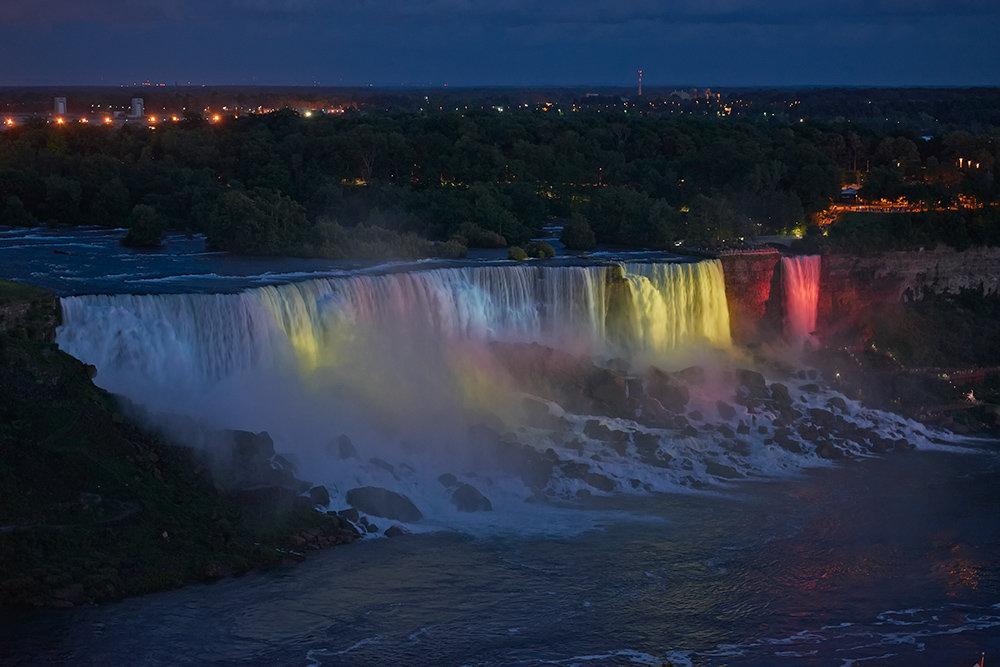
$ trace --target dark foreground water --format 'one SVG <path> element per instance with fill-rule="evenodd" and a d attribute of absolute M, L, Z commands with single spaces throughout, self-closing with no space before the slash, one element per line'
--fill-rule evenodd
<path fill-rule="evenodd" d="M 9 664 L 131 664 L 452 665 L 660 665 L 669 661 L 677 665 L 971 665 L 982 653 L 1000 657 L 1000 469 L 995 442 L 974 453 L 917 452 L 812 471 L 800 479 L 737 486 L 730 495 L 655 496 L 570 511 L 609 516 L 607 527 L 572 536 L 524 539 L 513 535 L 474 539 L 448 533 L 372 540 L 313 555 L 303 564 L 108 605 L 65 612 L 41 611 L 2 617 L 0 641 Z"/>
<path fill-rule="evenodd" d="M 0 664 L 142 665 L 219 664 L 336 665 L 853 665 L 972 665 L 984 651 L 989 665 L 1000 653 L 1000 443 L 978 443 L 963 451 L 917 451 L 814 469 L 797 478 L 734 484 L 724 492 L 603 497 L 557 512 L 529 503 L 514 506 L 516 531 L 441 532 L 390 539 L 378 538 L 311 556 L 304 564 L 96 607 L 60 612 L 48 610 L 0 614 Z M 0 276 L 47 286 L 61 294 L 226 291 L 359 270 L 321 261 L 252 259 L 205 252 L 203 241 L 174 237 L 161 252 L 139 253 L 123 250 L 116 244 L 122 230 L 0 230 Z"/>

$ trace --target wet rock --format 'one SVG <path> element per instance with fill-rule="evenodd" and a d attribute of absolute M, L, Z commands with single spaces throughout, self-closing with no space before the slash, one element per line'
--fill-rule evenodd
<path fill-rule="evenodd" d="M 832 460 L 841 459 L 845 457 L 844 452 L 829 441 L 822 441 L 824 442 L 817 443 L 816 454 L 822 458 Z"/>
<path fill-rule="evenodd" d="M 584 393 L 598 404 L 611 416 L 630 416 L 635 404 L 629 398 L 630 394 L 626 378 L 610 370 L 596 367 L 586 375 L 584 382 Z"/>
<path fill-rule="evenodd" d="M 735 439 L 723 441 L 721 446 L 732 452 L 744 456 L 748 456 L 751 451 L 751 446 L 747 441 L 737 438 L 733 438 Z"/>
<path fill-rule="evenodd" d="M 650 454 L 654 452 L 659 448 L 660 442 L 660 437 L 655 434 L 642 432 L 638 432 L 634 434 L 633 438 L 636 449 L 642 454 Z"/>
<path fill-rule="evenodd" d="M 445 488 L 456 486 L 458 483 L 456 476 L 450 473 L 445 473 L 438 476 L 438 480 Z"/>
<path fill-rule="evenodd" d="M 383 534 L 387 537 L 391 538 L 411 534 L 405 528 L 399 525 L 395 524 L 385 530 Z"/>
<path fill-rule="evenodd" d="M 312 504 L 327 507 L 330 502 L 330 496 L 328 491 L 323 485 L 313 487 L 309 491 L 309 498 Z"/>
<path fill-rule="evenodd" d="M 811 408 L 808 412 L 809 418 L 813 424 L 828 429 L 837 427 L 838 422 L 837 416 L 827 410 L 816 408 Z"/>
<path fill-rule="evenodd" d="M 232 434 L 234 455 L 240 460 L 266 460 L 275 455 L 273 441 L 270 435 L 265 431 L 256 434 L 248 431 L 235 430 L 228 432 Z"/>
<path fill-rule="evenodd" d="M 716 408 L 720 418 L 725 421 L 730 421 L 734 419 L 736 415 L 736 411 L 734 407 L 725 401 L 719 400 L 716 403 Z"/>
<path fill-rule="evenodd" d="M 736 430 L 738 434 L 747 435 L 750 433 L 750 428 L 748 424 L 741 420 Z"/>
<path fill-rule="evenodd" d="M 706 376 L 705 369 L 700 366 L 691 366 L 675 373 L 675 374 L 679 379 L 688 384 L 697 386 L 702 384 L 705 382 Z"/>
<path fill-rule="evenodd" d="M 467 484 L 462 484 L 452 493 L 451 500 L 458 510 L 462 512 L 471 512 L 492 511 L 492 502 L 487 498 L 477 489 L 471 485 Z"/>
<path fill-rule="evenodd" d="M 629 435 L 627 432 L 611 429 L 603 425 L 597 420 L 588 420 L 585 425 L 584 430 L 584 434 L 591 438 L 607 442 L 627 442 Z"/>
<path fill-rule="evenodd" d="M 574 462 L 565 462 L 560 465 L 560 469 L 565 477 L 573 479 L 582 479 L 584 475 L 590 471 L 590 467 L 586 463 Z"/>
<path fill-rule="evenodd" d="M 666 410 L 676 413 L 683 412 L 689 400 L 689 392 L 686 386 L 679 383 L 666 373 L 652 367 L 649 372 L 646 384 L 646 393 L 657 401 Z"/>
<path fill-rule="evenodd" d="M 695 438 L 699 436 L 698 430 L 694 427 L 690 425 L 686 425 L 680 432 L 680 435 L 687 437 L 691 437 Z"/>
<path fill-rule="evenodd" d="M 838 396 L 835 396 L 830 398 L 827 402 L 827 407 L 834 408 L 842 412 L 846 412 L 847 407 L 846 403 L 844 399 Z"/>
<path fill-rule="evenodd" d="M 693 421 L 701 422 L 705 421 L 702 413 L 698 410 L 693 410 L 688 413 L 688 418 Z"/>
<path fill-rule="evenodd" d="M 351 507 L 337 512 L 337 515 L 341 518 L 355 524 L 359 522 L 360 515 L 357 508 Z"/>
<path fill-rule="evenodd" d="M 422 514 L 412 502 L 404 495 L 379 487 L 367 486 L 353 489 L 347 492 L 346 498 L 348 503 L 359 510 L 365 513 L 406 522 L 413 522 L 422 519 Z"/>
<path fill-rule="evenodd" d="M 610 492 L 614 490 L 615 486 L 614 482 L 606 476 L 599 473 L 590 472 L 583 476 L 583 481 L 593 487 L 605 492 Z"/>
<path fill-rule="evenodd" d="M 800 386 L 799 388 L 802 392 L 811 393 L 818 393 L 820 388 L 817 384 L 813 383 L 808 383 Z"/>
<path fill-rule="evenodd" d="M 788 388 L 785 384 L 778 382 L 772 383 L 770 389 L 771 393 L 771 397 L 780 407 L 790 407 L 793 402 Z"/>
<path fill-rule="evenodd" d="M 716 427 L 718 432 L 724 437 L 729 438 L 735 437 L 735 432 L 728 426 L 724 424 L 721 424 Z"/>
<path fill-rule="evenodd" d="M 783 428 L 776 430 L 773 437 L 776 444 L 787 451 L 795 453 L 801 453 L 802 449 L 800 443 L 793 438 L 792 431 L 787 428 Z"/>
<path fill-rule="evenodd" d="M 745 477 L 733 467 L 713 461 L 708 461 L 706 464 L 706 472 L 711 475 L 726 479 L 737 479 Z"/>
<path fill-rule="evenodd" d="M 769 398 L 765 377 L 761 373 L 747 369 L 737 369 L 736 376 L 739 387 L 749 396 L 756 399 L 765 399 Z"/>

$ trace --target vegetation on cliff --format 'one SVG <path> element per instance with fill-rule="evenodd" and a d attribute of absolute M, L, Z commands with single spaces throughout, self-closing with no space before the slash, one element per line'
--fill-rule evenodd
<path fill-rule="evenodd" d="M 239 572 L 255 566 L 280 562 L 288 556 L 281 550 L 292 536 L 313 529 L 335 541 L 349 541 L 354 535 L 334 517 L 323 515 L 289 497 L 256 504 L 239 503 L 213 485 L 201 457 L 188 448 L 171 445 L 125 419 L 117 399 L 92 384 L 92 368 L 61 352 L 51 341 L 58 314 L 57 299 L 42 290 L 0 280 L 0 448 L 0 605 L 70 605 L 118 598 Z"/>

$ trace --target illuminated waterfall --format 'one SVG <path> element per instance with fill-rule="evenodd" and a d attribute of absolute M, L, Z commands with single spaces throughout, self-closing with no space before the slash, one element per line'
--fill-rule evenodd
<path fill-rule="evenodd" d="M 811 338 L 816 326 L 821 260 L 819 255 L 782 258 L 781 266 L 785 299 L 785 311 L 784 330 L 786 338 L 794 344 L 803 344 Z"/>
<path fill-rule="evenodd" d="M 125 295 L 64 297 L 64 323 L 57 334 L 61 348 L 98 369 L 97 383 L 151 410 L 207 417 L 224 425 L 256 420 L 254 428 L 273 428 L 268 420 L 283 420 L 294 407 L 305 421 L 314 417 L 305 404 L 321 400 L 319 411 L 351 418 L 366 412 L 374 422 L 402 426 L 421 420 L 454 421 L 472 410 L 503 412 L 502 398 L 516 395 L 505 386 L 503 366 L 495 357 L 489 342 L 537 343 L 595 359 L 626 358 L 641 363 L 687 362 L 683 354 L 691 346 L 727 347 L 731 342 L 721 263 L 709 261 L 683 264 L 637 264 L 554 267 L 536 265 L 465 267 L 331 278 L 253 289 L 237 294 Z"/>

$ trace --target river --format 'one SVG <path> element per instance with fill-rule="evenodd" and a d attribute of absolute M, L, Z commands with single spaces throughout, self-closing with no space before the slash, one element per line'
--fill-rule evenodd
<path fill-rule="evenodd" d="M 370 537 L 350 546 L 312 554 L 304 563 L 95 607 L 5 613 L 0 619 L 0 657 L 8 664 L 537 665 L 883 665 L 904 664 L 971 665 L 985 651 L 987 663 L 1000 652 L 1000 460 L 996 442 L 940 440 L 934 445 L 914 429 L 915 450 L 853 456 L 837 465 L 805 454 L 789 458 L 797 465 L 764 464 L 754 457 L 728 459 L 747 479 L 690 485 L 675 484 L 647 493 L 566 493 L 496 502 L 505 519 L 469 524 L 432 523 L 431 528 L 398 538 Z M 262 261 L 209 255 L 195 242 L 177 238 L 159 258 L 114 248 L 107 230 L 61 236 L 18 265 L 4 258 L 29 256 L 24 236 L 56 237 L 40 230 L 0 234 L 0 260 L 5 276 L 58 288 L 64 294 L 132 291 L 120 285 L 137 277 L 187 292 L 200 273 L 204 291 L 228 291 L 301 278 L 300 273 L 339 275 L 359 267 L 296 264 L 262 272 Z M 627 464 L 602 450 L 602 474 L 615 481 Z M 71 259 L 106 251 L 91 277 Z M 707 437 L 683 445 L 709 458 L 721 453 Z M 703 462 L 694 454 L 672 452 L 695 472 Z M 122 267 L 151 263 L 142 272 L 108 266 L 119 261 Z"/>

